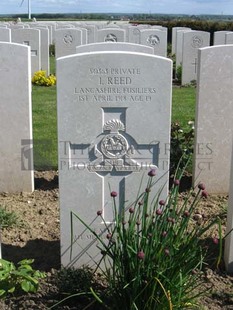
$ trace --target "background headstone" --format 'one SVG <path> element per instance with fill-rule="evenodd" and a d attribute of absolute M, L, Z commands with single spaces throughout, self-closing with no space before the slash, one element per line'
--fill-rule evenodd
<path fill-rule="evenodd" d="M 6 43 L 0 42 L 0 68 L 1 72 L 0 79 L 0 87 L 1 91 L 0 102 L 0 143 L 1 147 L 0 152 L 0 192 L 30 192 L 34 190 L 33 154 L 32 131 L 32 118 L 31 95 L 30 48 L 19 44 Z"/>
<path fill-rule="evenodd" d="M 41 43 L 40 30 L 36 29 L 12 29 L 11 32 L 12 38 L 12 42 L 23 44 L 29 46 L 30 46 L 31 52 L 31 75 L 33 76 L 35 72 L 41 70 Z"/>
<path fill-rule="evenodd" d="M 210 42 L 210 33 L 202 31 L 189 31 L 183 33 L 183 44 L 182 65 L 182 85 L 190 83 L 192 80 L 196 80 L 197 78 L 197 67 L 198 63 L 197 62 L 198 49 L 201 48 L 209 46 Z"/>
<path fill-rule="evenodd" d="M 3 42 L 11 42 L 11 29 L 4 28 L 0 28 L 0 41 Z"/>
<path fill-rule="evenodd" d="M 156 55 L 166 57 L 167 55 L 167 32 L 162 30 L 154 29 L 142 29 L 144 30 L 140 30 L 140 44 L 145 45 L 152 47 L 153 47 L 155 56 Z"/>
<path fill-rule="evenodd" d="M 76 46 L 78 46 L 82 44 L 82 31 L 74 28 L 75 29 L 59 29 L 55 31 L 55 48 L 56 58 L 57 58 L 69 55 L 77 53 L 76 52 Z"/>
<path fill-rule="evenodd" d="M 226 31 L 218 31 L 214 32 L 213 46 L 214 45 L 222 45 L 226 44 L 226 39 L 225 35 L 229 32 L 231 31 L 228 30 Z"/>

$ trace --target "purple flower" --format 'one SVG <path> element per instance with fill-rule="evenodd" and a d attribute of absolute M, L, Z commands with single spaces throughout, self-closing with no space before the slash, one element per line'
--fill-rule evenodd
<path fill-rule="evenodd" d="M 102 210 L 98 210 L 97 212 L 97 216 L 101 216 L 102 214 Z"/>
<path fill-rule="evenodd" d="M 140 260 L 143 260 L 145 256 L 145 253 L 143 251 L 139 251 L 137 254 L 137 258 Z"/>
<path fill-rule="evenodd" d="M 117 192 L 116 191 L 112 191 L 111 193 L 111 197 L 116 197 L 117 196 Z"/>
<path fill-rule="evenodd" d="M 178 179 L 174 180 L 173 184 L 176 186 L 179 186 L 180 185 L 180 181 L 181 180 Z"/>
<path fill-rule="evenodd" d="M 134 208 L 130 207 L 132 208 L 129 208 L 129 213 L 132 213 L 130 214 L 134 213 Z"/>
<path fill-rule="evenodd" d="M 167 232 L 165 231 L 163 231 L 162 234 L 163 237 L 166 237 L 167 236 Z"/>
<path fill-rule="evenodd" d="M 157 215 L 162 215 L 163 213 L 164 212 L 160 209 L 157 209 L 156 212 Z"/>
<path fill-rule="evenodd" d="M 153 169 L 148 172 L 148 176 L 153 177 L 156 175 L 156 171 L 157 170 Z"/>
<path fill-rule="evenodd" d="M 145 191 L 147 193 L 148 193 L 152 190 L 150 188 L 146 188 Z"/>
<path fill-rule="evenodd" d="M 203 198 L 207 198 L 208 196 L 208 194 L 206 190 L 203 190 L 201 194 L 201 195 Z"/>
<path fill-rule="evenodd" d="M 143 201 L 139 201 L 138 204 L 140 206 L 144 205 L 143 204 Z"/>
<path fill-rule="evenodd" d="M 110 233 L 109 232 L 106 236 L 108 240 L 109 238 L 109 241 L 112 237 L 112 234 Z"/>
<path fill-rule="evenodd" d="M 162 206 L 166 204 L 166 201 L 164 200 L 160 200 L 159 202 L 159 206 L 160 205 Z"/>
<path fill-rule="evenodd" d="M 217 245 L 219 243 L 219 239 L 215 237 L 211 240 L 213 240 L 213 243 Z"/>
<path fill-rule="evenodd" d="M 201 190 L 205 190 L 205 184 L 201 182 L 201 183 L 198 184 L 198 188 Z"/>

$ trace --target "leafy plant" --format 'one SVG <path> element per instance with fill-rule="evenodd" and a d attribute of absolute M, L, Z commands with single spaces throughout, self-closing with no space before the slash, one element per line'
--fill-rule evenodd
<path fill-rule="evenodd" d="M 1 207 L 0 208 L 0 227 L 9 227 L 14 225 L 17 224 L 18 220 L 18 218 L 15 212 L 8 212 L 5 208 Z"/>
<path fill-rule="evenodd" d="M 154 183 L 155 169 L 148 172 L 149 178 L 147 183 L 146 190 L 141 193 L 131 205 L 118 208 L 116 204 L 117 192 L 112 191 L 111 195 L 113 200 L 115 220 L 114 224 L 107 224 L 102 216 L 102 209 L 97 212 L 106 227 L 107 231 L 105 240 L 101 237 L 76 214 L 72 213 L 72 218 L 76 217 L 91 233 L 95 235 L 100 245 L 98 247 L 102 254 L 102 261 L 96 262 L 97 268 L 101 268 L 103 274 L 108 284 L 107 292 L 104 292 L 103 296 L 96 296 L 100 302 L 105 304 L 108 309 L 119 309 L 119 304 L 122 310 L 183 309 L 193 305 L 193 300 L 201 293 L 193 294 L 194 290 L 202 281 L 200 274 L 203 266 L 205 254 L 201 246 L 200 237 L 213 225 L 219 223 L 219 218 L 209 222 L 200 223 L 193 220 L 194 211 L 200 199 L 208 197 L 204 184 L 200 183 L 195 190 L 193 189 L 184 196 L 182 202 L 179 198 L 179 186 L 182 173 L 177 173 L 170 193 L 166 200 L 161 200 L 158 193 L 153 197 L 151 197 Z M 74 236 L 73 225 L 71 229 Z"/>
<path fill-rule="evenodd" d="M 172 123 L 171 126 L 171 131 L 170 152 L 170 172 L 171 174 L 175 173 L 177 165 L 181 168 L 187 167 L 187 161 L 190 156 L 193 152 L 194 142 L 194 122 L 189 120 L 188 125 L 189 125 L 188 129 L 182 129 L 179 123 L 179 122 Z M 191 170 L 191 168 L 190 167 L 186 168 Z"/>
<path fill-rule="evenodd" d="M 46 277 L 45 273 L 33 269 L 31 265 L 34 260 L 32 259 L 26 259 L 18 262 L 18 268 L 11 262 L 0 258 L 0 298 L 2 298 L 9 294 L 22 291 L 27 292 L 35 292 L 39 289 L 39 284 L 38 279 Z"/>
<path fill-rule="evenodd" d="M 53 75 L 46 76 L 46 71 L 44 71 L 40 70 L 40 71 L 35 72 L 33 77 L 32 78 L 32 83 L 39 86 L 51 86 L 56 85 L 56 77 Z"/>
<path fill-rule="evenodd" d="M 176 74 L 176 78 L 178 83 L 181 84 L 182 80 L 182 65 L 180 65 L 177 67 Z"/>

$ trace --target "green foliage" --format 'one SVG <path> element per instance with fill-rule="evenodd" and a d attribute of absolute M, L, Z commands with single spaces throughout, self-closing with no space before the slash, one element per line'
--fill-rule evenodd
<path fill-rule="evenodd" d="M 50 44 L 49 47 L 49 55 L 53 57 L 55 57 L 55 44 Z"/>
<path fill-rule="evenodd" d="M 106 228 L 106 239 L 96 234 L 77 214 L 71 213 L 71 223 L 76 217 L 97 239 L 99 244 L 98 248 L 102 255 L 101 261 L 95 263 L 101 270 L 108 284 L 107 291 L 101 296 L 96 296 L 101 303 L 105 303 L 106 307 L 111 310 L 118 309 L 127 310 L 136 309 L 145 310 L 158 309 L 162 310 L 169 309 L 184 309 L 193 304 L 193 300 L 201 293 L 194 293 L 196 287 L 201 285 L 203 278 L 199 275 L 202 269 L 205 253 L 201 246 L 201 237 L 211 226 L 218 223 L 218 219 L 208 222 L 198 223 L 193 220 L 194 211 L 200 199 L 208 196 L 202 183 L 196 189 L 186 193 L 182 201 L 179 201 L 179 184 L 182 174 L 177 174 L 172 188 L 166 201 L 161 200 L 159 193 L 152 197 L 153 185 L 157 182 L 153 180 L 154 171 L 152 170 L 149 174 L 146 190 L 139 195 L 133 204 L 126 206 L 116 206 L 116 192 L 112 192 L 115 220 L 113 225 L 105 222 L 101 210 L 97 212 Z M 75 235 L 72 224 L 71 235 Z"/>
<path fill-rule="evenodd" d="M 0 227 L 10 227 L 18 223 L 18 218 L 15 212 L 9 212 L 4 208 L 0 206 Z"/>
<path fill-rule="evenodd" d="M 179 84 L 181 84 L 182 80 L 182 67 L 180 64 L 177 68 L 176 73 L 176 79 Z"/>
<path fill-rule="evenodd" d="M 171 161 L 170 168 L 170 172 L 171 174 L 175 173 L 176 168 L 179 164 L 179 167 L 183 169 L 186 166 L 188 159 L 193 152 L 194 142 L 194 124 L 193 120 L 188 122 L 189 128 L 187 129 L 182 129 L 179 123 L 177 122 L 171 124 L 171 132 L 170 153 L 170 163 Z"/>
<path fill-rule="evenodd" d="M 2 298 L 9 294 L 13 294 L 15 292 L 35 292 L 39 289 L 39 284 L 38 280 L 45 277 L 45 273 L 37 270 L 33 270 L 32 266 L 33 260 L 27 259 L 18 262 L 18 268 L 11 262 L 0 258 L 0 298 Z"/>
<path fill-rule="evenodd" d="M 57 281 L 59 288 L 60 291 L 66 294 L 69 293 L 69 294 L 73 294 L 81 291 L 83 292 L 88 291 L 92 284 L 93 276 L 93 272 L 90 268 L 86 267 L 84 267 L 80 269 L 68 268 L 62 268 L 59 272 L 57 276 Z"/>
<path fill-rule="evenodd" d="M 38 86 L 52 86 L 56 85 L 56 77 L 53 75 L 46 76 L 46 71 L 44 71 L 40 70 L 40 71 L 35 72 L 33 77 L 32 78 L 32 83 Z"/>

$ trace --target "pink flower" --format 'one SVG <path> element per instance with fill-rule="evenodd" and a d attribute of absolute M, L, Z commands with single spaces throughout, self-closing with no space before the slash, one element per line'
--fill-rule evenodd
<path fill-rule="evenodd" d="M 198 188 L 201 190 L 205 190 L 205 184 L 201 182 L 201 183 L 198 184 Z"/>
<path fill-rule="evenodd" d="M 166 201 L 164 200 L 160 200 L 159 202 L 159 206 L 160 205 L 162 206 L 166 204 Z"/>
<path fill-rule="evenodd" d="M 203 190 L 201 194 L 201 195 L 203 198 L 207 198 L 208 196 L 208 194 L 206 190 Z"/>
<path fill-rule="evenodd" d="M 112 238 L 112 234 L 110 233 L 109 233 L 106 235 L 107 239 L 111 239 Z"/>
<path fill-rule="evenodd" d="M 143 251 L 139 251 L 137 254 L 137 256 L 139 260 L 143 260 L 145 256 L 145 253 Z"/>
<path fill-rule="evenodd" d="M 162 215 L 163 213 L 164 212 L 160 209 L 157 209 L 156 212 L 157 215 Z"/>
<path fill-rule="evenodd" d="M 211 240 L 213 240 L 213 243 L 217 245 L 219 243 L 219 239 L 215 237 Z"/>
<path fill-rule="evenodd" d="M 117 192 L 116 191 L 112 191 L 111 193 L 111 197 L 116 197 L 117 196 Z"/>
<path fill-rule="evenodd" d="M 181 180 L 178 179 L 174 180 L 173 184 L 176 186 L 179 186 L 180 185 L 180 181 Z"/>
<path fill-rule="evenodd" d="M 148 176 L 153 177 L 156 175 L 156 171 L 157 170 L 153 169 L 148 172 Z"/>

